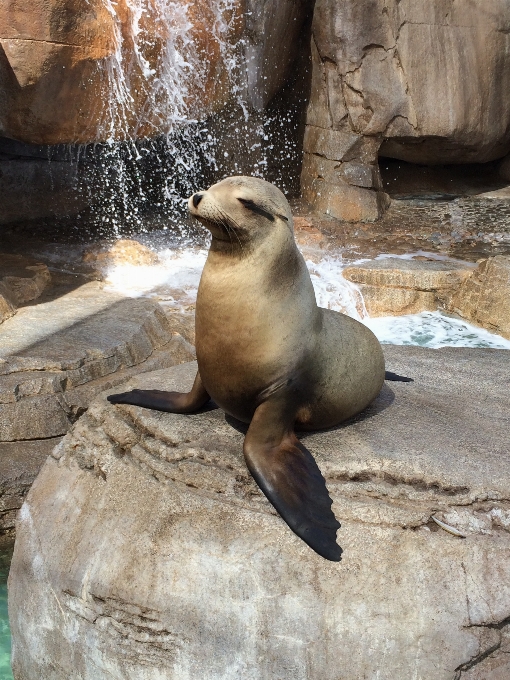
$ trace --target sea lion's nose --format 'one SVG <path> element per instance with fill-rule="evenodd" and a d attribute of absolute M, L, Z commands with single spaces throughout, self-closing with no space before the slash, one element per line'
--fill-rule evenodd
<path fill-rule="evenodd" d="M 203 197 L 203 194 L 199 193 L 197 193 L 193 195 L 192 200 L 193 205 L 195 209 L 197 208 L 201 201 Z"/>

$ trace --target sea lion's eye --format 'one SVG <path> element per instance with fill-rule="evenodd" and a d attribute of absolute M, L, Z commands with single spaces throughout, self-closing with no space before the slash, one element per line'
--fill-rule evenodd
<path fill-rule="evenodd" d="M 274 215 L 255 204 L 252 200 L 248 199 L 238 198 L 239 202 L 246 208 L 249 210 L 266 218 L 273 222 L 275 219 Z"/>

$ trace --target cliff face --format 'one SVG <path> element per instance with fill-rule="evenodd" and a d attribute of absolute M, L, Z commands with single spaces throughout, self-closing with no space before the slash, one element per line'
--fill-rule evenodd
<path fill-rule="evenodd" d="M 510 148 L 510 55 L 510 4 L 504 0 L 432 0 L 424 4 L 408 0 L 316 0 L 312 36 L 313 80 L 307 118 L 308 129 L 305 139 L 305 158 L 302 181 L 304 196 L 320 210 L 345 219 L 375 219 L 386 204 L 378 182 L 377 159 L 379 154 L 412 162 L 425 164 L 486 162 L 504 156 Z"/>
<path fill-rule="evenodd" d="M 89 0 L 49 0 L 41 4 L 26 0 L 7 0 L 0 9 L 0 135 L 35 144 L 82 143 L 151 137 L 166 133 L 184 121 L 203 119 L 237 102 L 255 112 L 263 110 L 288 80 L 300 51 L 311 0 L 203 0 L 170 2 L 166 0 Z M 510 5 L 507 0 L 344 0 L 317 0 L 314 10 L 311 50 L 313 72 L 304 143 L 302 193 L 317 211 L 350 221 L 378 219 L 389 202 L 382 190 L 378 166 L 379 155 L 425 164 L 488 162 L 510 152 Z"/>
<path fill-rule="evenodd" d="M 206 116 L 221 109 L 241 89 L 246 100 L 255 108 L 263 107 L 283 84 L 296 51 L 295 47 L 306 12 L 305 2 L 258 2 L 202 0 L 172 3 L 162 0 L 119 1 L 95 0 L 85 3 L 74 0 L 50 0 L 44 3 L 34 3 L 29 0 L 9 0 L 0 10 L 0 133 L 25 142 L 40 144 L 81 143 L 152 136 L 168 132 L 175 123 Z M 239 70 L 247 75 L 239 79 Z"/>

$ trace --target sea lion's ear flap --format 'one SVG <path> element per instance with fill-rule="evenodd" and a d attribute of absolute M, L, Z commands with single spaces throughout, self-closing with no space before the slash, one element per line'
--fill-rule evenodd
<path fill-rule="evenodd" d="M 336 534 L 340 526 L 331 509 L 332 502 L 327 489 L 325 481 L 312 455 L 288 429 L 278 413 L 278 405 L 269 400 L 258 406 L 253 418 L 244 442 L 244 453 L 247 466 L 260 488 L 290 528 L 318 554 L 330 561 L 340 561 L 342 550 L 336 542 Z"/>
<path fill-rule="evenodd" d="M 275 218 L 273 214 L 267 211 L 263 208 L 259 206 L 249 199 L 238 198 L 238 201 L 246 208 L 251 211 L 264 217 L 273 222 L 274 222 Z"/>

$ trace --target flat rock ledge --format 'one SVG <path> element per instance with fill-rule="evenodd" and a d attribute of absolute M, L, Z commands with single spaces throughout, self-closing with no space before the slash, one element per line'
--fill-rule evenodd
<path fill-rule="evenodd" d="M 129 406 L 111 406 L 101 394 L 54 450 L 31 489 L 21 510 L 9 585 L 15 680 L 312 680 L 349 680 L 365 678 L 384 680 L 506 680 L 510 675 L 510 366 L 507 351 L 386 346 L 387 368 L 414 378 L 414 383 L 387 383 L 376 401 L 363 415 L 341 427 L 303 437 L 325 475 L 341 526 L 337 538 L 344 551 L 341 563 L 330 563 L 317 556 L 286 527 L 250 478 L 242 457 L 243 428 L 216 408 L 189 416 L 160 413 Z M 131 378 L 126 387 L 188 389 L 196 368 L 192 363 Z M 462 539 L 438 527 L 433 516 L 466 535 Z"/>

